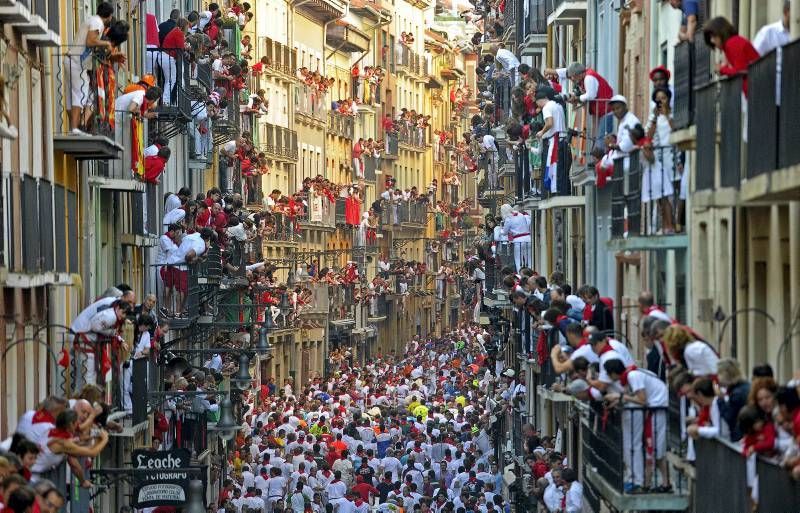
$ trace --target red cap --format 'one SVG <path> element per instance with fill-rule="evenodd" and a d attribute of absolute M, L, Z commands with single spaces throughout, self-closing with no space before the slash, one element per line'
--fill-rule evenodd
<path fill-rule="evenodd" d="M 663 72 L 666 76 L 667 81 L 671 78 L 671 72 L 663 65 L 661 65 L 654 68 L 650 71 L 649 76 L 650 80 L 653 80 L 654 75 L 658 72 Z"/>

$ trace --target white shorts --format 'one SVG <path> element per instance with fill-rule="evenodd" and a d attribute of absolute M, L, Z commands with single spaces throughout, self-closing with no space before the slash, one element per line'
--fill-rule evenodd
<path fill-rule="evenodd" d="M 672 176 L 673 170 L 672 166 L 658 161 L 645 167 L 642 177 L 642 183 L 641 198 L 644 203 L 658 200 L 662 198 L 671 198 L 674 194 L 674 189 L 672 181 Z M 672 162 L 671 158 L 664 158 Z"/>
<path fill-rule="evenodd" d="M 67 96 L 67 108 L 90 106 L 92 103 L 89 91 L 89 72 L 82 67 L 80 56 L 66 56 L 64 64 L 65 68 L 65 73 L 68 79 L 70 92 Z"/>

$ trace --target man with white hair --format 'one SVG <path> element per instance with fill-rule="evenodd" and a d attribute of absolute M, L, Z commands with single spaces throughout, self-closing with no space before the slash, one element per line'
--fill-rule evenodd
<path fill-rule="evenodd" d="M 516 271 L 528 266 L 530 261 L 531 245 L 531 225 L 530 216 L 526 213 L 513 210 L 509 216 L 504 219 L 503 224 L 503 230 L 513 247 Z"/>

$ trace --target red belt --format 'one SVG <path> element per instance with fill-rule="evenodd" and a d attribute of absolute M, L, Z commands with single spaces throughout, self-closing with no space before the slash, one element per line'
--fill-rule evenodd
<path fill-rule="evenodd" d="M 522 234 L 510 235 L 508 236 L 510 240 L 513 240 L 520 237 L 526 236 L 530 236 L 530 233 L 520 233 Z"/>

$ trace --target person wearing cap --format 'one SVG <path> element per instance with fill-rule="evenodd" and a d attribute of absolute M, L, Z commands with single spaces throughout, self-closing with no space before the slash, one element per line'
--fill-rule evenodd
<path fill-rule="evenodd" d="M 614 151 L 612 155 L 613 160 L 624 158 L 624 167 L 627 172 L 630 165 L 630 153 L 636 149 L 635 143 L 630 133 L 636 126 L 641 124 L 638 118 L 629 110 L 627 99 L 622 95 L 614 95 L 609 102 L 614 116 L 618 121 L 618 126 L 616 138 L 616 143 L 611 147 Z"/>
<path fill-rule="evenodd" d="M 588 135 L 594 142 L 595 147 L 602 149 L 604 136 L 613 130 L 613 118 L 609 115 L 611 111 L 608 101 L 614 94 L 613 89 L 606 79 L 593 69 L 578 62 L 570 64 L 567 68 L 549 69 L 544 70 L 545 76 L 557 76 L 560 83 L 565 83 L 567 78 L 575 85 L 580 94 L 576 95 L 568 95 L 568 101 L 574 104 L 588 104 L 589 113 L 592 117 Z"/>
<path fill-rule="evenodd" d="M 553 89 L 546 86 L 538 87 L 535 94 L 536 104 L 541 110 L 544 121 L 544 127 L 534 136 L 542 141 L 542 161 L 544 165 L 544 181 L 545 189 L 554 194 L 567 195 L 570 189 L 569 173 L 571 165 L 571 152 L 568 143 L 564 109 L 558 102 L 554 101 L 555 93 Z"/>

